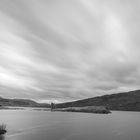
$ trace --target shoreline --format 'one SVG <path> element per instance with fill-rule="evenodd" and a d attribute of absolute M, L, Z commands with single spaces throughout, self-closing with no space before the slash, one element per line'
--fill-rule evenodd
<path fill-rule="evenodd" d="M 112 112 L 105 107 L 103 106 L 87 106 L 85 107 L 75 107 L 61 108 L 56 108 L 51 111 L 55 111 L 68 112 L 78 112 L 89 113 L 104 114 L 108 114 Z"/>

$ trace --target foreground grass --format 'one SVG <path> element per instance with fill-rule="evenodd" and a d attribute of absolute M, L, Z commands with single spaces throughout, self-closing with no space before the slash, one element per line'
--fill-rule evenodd
<path fill-rule="evenodd" d="M 6 130 L 6 126 L 7 125 L 3 124 L 1 125 L 0 126 L 0 135 L 2 135 L 6 133 L 7 131 Z"/>

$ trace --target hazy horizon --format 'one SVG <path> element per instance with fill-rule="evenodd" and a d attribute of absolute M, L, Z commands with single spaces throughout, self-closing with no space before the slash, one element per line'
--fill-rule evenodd
<path fill-rule="evenodd" d="M 0 96 L 10 98 L 27 98 L 42 102 L 50 102 L 48 101 L 62 102 L 87 98 L 107 94 L 115 93 L 132 90 L 140 89 L 140 46 L 140 38 L 139 40 L 140 31 L 139 27 L 140 23 L 140 19 L 139 15 L 140 9 L 140 1 L 136 0 L 131 1 L 111 0 L 102 1 L 94 0 L 45 0 L 0 0 L 0 83 Z"/>

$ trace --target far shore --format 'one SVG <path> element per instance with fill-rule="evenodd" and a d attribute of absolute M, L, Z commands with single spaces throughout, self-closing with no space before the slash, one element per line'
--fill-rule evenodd
<path fill-rule="evenodd" d="M 12 107 L 6 106 L 2 106 L 1 108 L 0 106 L 0 110 L 24 110 L 24 108 L 22 107 Z"/>
<path fill-rule="evenodd" d="M 61 108 L 56 108 L 51 111 L 55 111 L 70 112 L 81 112 L 90 113 L 105 114 L 111 113 L 112 112 L 105 107 L 103 106 L 88 106 L 84 107 L 75 107 Z"/>
<path fill-rule="evenodd" d="M 49 111 L 50 109 L 51 108 L 47 108 L 33 107 L 23 107 L 9 106 L 2 106 L 1 108 L 0 106 L 0 110 L 32 110 L 45 111 Z"/>
<path fill-rule="evenodd" d="M 103 106 L 86 106 L 84 107 L 76 107 L 60 108 L 53 108 L 52 111 L 56 111 L 67 112 L 76 112 L 91 113 L 104 114 L 108 114 L 112 112 L 105 107 Z M 0 110 L 29 110 L 44 111 L 51 111 L 51 108 L 42 108 L 38 107 L 40 108 L 36 107 L 24 107 L 8 106 L 2 106 L 1 105 Z"/>

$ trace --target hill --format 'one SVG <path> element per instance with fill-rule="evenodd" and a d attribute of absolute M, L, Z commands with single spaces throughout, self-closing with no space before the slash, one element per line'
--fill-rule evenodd
<path fill-rule="evenodd" d="M 0 105 L 3 106 L 12 106 L 16 107 L 14 106 L 19 107 L 44 107 L 48 108 L 51 106 L 49 104 L 43 103 L 38 103 L 34 101 L 26 99 L 9 99 L 0 97 Z"/>
<path fill-rule="evenodd" d="M 85 99 L 72 102 L 63 103 L 55 105 L 59 108 L 72 107 L 76 107 L 93 106 L 104 106 L 108 108 L 110 110 L 115 110 L 132 111 L 140 111 L 140 90 L 136 90 L 134 91 L 126 92 L 114 94 L 101 96 Z"/>

